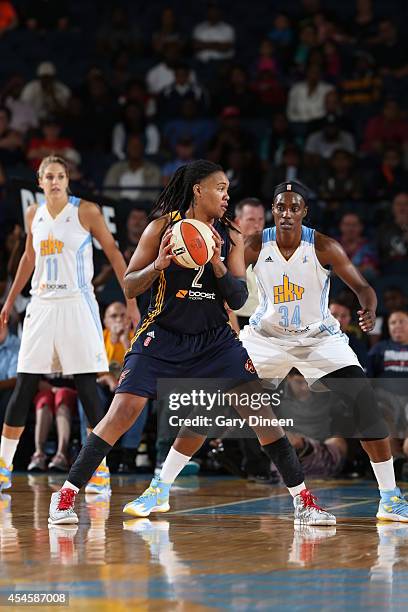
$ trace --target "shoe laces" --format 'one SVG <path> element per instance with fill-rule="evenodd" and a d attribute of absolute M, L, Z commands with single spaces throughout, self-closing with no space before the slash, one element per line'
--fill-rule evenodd
<path fill-rule="evenodd" d="M 406 512 L 408 503 L 406 499 L 404 497 L 396 496 L 391 496 L 390 501 L 394 504 L 393 511 L 400 512 Z"/>
<path fill-rule="evenodd" d="M 302 500 L 303 504 L 304 507 L 311 508 L 315 509 L 319 511 L 324 512 L 324 510 L 314 502 L 317 501 L 317 497 L 314 496 L 309 490 L 305 489 L 300 492 L 300 496 Z"/>
<path fill-rule="evenodd" d="M 150 496 L 151 495 L 155 495 L 160 492 L 160 491 L 159 487 L 154 487 L 150 485 L 146 491 L 140 496 L 142 498 L 146 498 Z"/>
<path fill-rule="evenodd" d="M 60 490 L 59 500 L 57 508 L 59 510 L 68 510 L 72 508 L 76 493 L 73 489 L 67 488 Z"/>

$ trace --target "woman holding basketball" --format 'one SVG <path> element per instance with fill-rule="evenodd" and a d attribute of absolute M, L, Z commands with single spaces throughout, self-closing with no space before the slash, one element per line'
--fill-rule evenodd
<path fill-rule="evenodd" d="M 229 325 L 225 302 L 233 309 L 241 307 L 247 299 L 242 237 L 226 217 L 229 182 L 221 167 L 211 162 L 200 160 L 179 168 L 159 197 L 154 212 L 162 214 L 147 227 L 131 260 L 125 276 L 125 291 L 128 298 L 134 297 L 151 288 L 151 299 L 148 312 L 139 325 L 125 360 L 114 399 L 108 412 L 87 439 L 61 490 L 52 496 L 49 521 L 53 523 L 77 522 L 74 506 L 75 495 L 119 438 L 132 424 L 141 412 L 148 398 L 156 397 L 157 378 L 206 378 L 233 379 L 237 384 L 259 382 L 247 353 Z M 125 512 L 146 517 L 152 511 L 166 512 L 169 508 L 168 499 L 171 484 L 205 439 L 204 435 L 192 432 L 189 436 L 177 438 L 163 466 L 160 478 L 154 480 L 143 496 L 125 507 Z M 182 267 L 173 261 L 172 227 L 180 219 L 196 219 L 210 227 L 214 238 L 213 254 L 208 263 L 195 269 Z M 287 441 L 282 430 L 259 433 L 261 443 L 282 473 L 283 477 L 289 486 L 299 486 L 303 481 L 303 475 L 295 453 Z"/>

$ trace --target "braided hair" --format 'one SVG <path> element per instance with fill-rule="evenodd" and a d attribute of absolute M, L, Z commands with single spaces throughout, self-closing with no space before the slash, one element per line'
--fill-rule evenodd
<path fill-rule="evenodd" d="M 156 217 L 157 213 L 164 215 L 179 211 L 181 215 L 187 211 L 194 199 L 193 186 L 216 172 L 223 172 L 223 168 L 219 165 L 207 160 L 198 160 L 182 166 L 175 172 L 167 185 L 158 197 L 153 208 L 150 217 Z M 224 214 L 220 221 L 228 230 L 235 229 L 231 223 L 230 219 Z M 171 215 L 170 226 L 175 222 L 175 215 Z"/>

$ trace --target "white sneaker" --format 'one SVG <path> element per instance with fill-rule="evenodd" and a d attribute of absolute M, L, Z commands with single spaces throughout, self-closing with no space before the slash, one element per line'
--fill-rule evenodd
<path fill-rule="evenodd" d="M 78 523 L 78 517 L 74 510 L 74 506 L 76 493 L 73 489 L 68 488 L 64 488 L 52 494 L 50 503 L 48 523 L 51 524 L 74 524 Z"/>
<path fill-rule="evenodd" d="M 293 500 L 295 510 L 294 517 L 294 525 L 301 525 L 330 526 L 336 525 L 336 517 L 315 504 L 317 498 L 310 493 L 309 489 L 305 489 L 299 493 L 301 494 L 296 495 Z"/>

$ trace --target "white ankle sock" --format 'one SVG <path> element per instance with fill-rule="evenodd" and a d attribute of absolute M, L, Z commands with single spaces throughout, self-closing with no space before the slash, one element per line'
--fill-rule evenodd
<path fill-rule="evenodd" d="M 79 492 L 79 488 L 75 486 L 68 481 L 65 481 L 62 487 L 61 487 L 62 489 L 67 488 L 74 490 L 77 494 Z"/>
<path fill-rule="evenodd" d="M 19 439 L 11 439 L 1 436 L 0 452 L 0 456 L 5 462 L 7 466 L 12 465 L 14 457 L 19 441 Z"/>
<path fill-rule="evenodd" d="M 373 463 L 375 462 L 370 462 L 376 478 L 378 483 L 379 490 L 392 490 L 396 488 L 395 473 L 394 474 L 393 457 L 388 460 L 383 462 Z"/>
<path fill-rule="evenodd" d="M 292 496 L 293 497 L 294 497 L 300 493 L 301 491 L 306 489 L 307 488 L 304 482 L 299 485 L 294 487 L 288 487 L 288 490 Z"/>
<path fill-rule="evenodd" d="M 172 447 L 169 452 L 163 465 L 161 469 L 160 476 L 160 480 L 166 483 L 173 483 L 177 476 L 181 472 L 185 465 L 189 462 L 191 457 L 182 454 L 177 451 Z"/>

